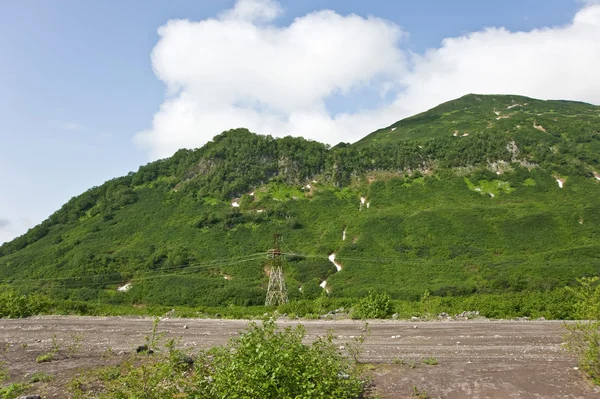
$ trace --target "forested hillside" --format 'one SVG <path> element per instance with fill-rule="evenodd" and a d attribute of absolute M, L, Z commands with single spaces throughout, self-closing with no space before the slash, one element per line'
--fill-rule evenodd
<path fill-rule="evenodd" d="M 293 137 L 277 139 L 240 129 L 223 132 L 199 150 L 180 150 L 170 158 L 143 165 L 138 171 L 109 181 L 70 200 L 50 217 L 24 235 L 0 247 L 0 280 L 4 288 L 41 292 L 56 300 L 98 301 L 105 304 L 214 306 L 263 304 L 268 280 L 265 253 L 271 246 L 273 233 L 282 233 L 287 287 L 292 300 L 317 298 L 326 290 L 330 298 L 357 298 L 374 289 L 387 292 L 395 299 L 418 300 L 426 291 L 436 297 L 555 292 L 580 277 L 600 273 L 600 107 L 576 102 L 534 100 L 527 97 L 468 95 L 372 133 L 355 144 L 326 145 Z M 121 293 L 117 288 L 131 282 L 131 289 Z M 339 271 L 327 257 L 334 253 Z"/>

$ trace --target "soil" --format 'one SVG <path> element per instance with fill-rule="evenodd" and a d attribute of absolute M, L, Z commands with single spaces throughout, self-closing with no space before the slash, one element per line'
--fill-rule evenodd
<path fill-rule="evenodd" d="M 575 359 L 562 349 L 563 321 L 493 321 L 480 319 L 464 321 L 369 321 L 370 336 L 363 345 L 364 351 L 361 357 L 373 382 L 373 394 L 383 398 L 411 398 L 415 387 L 420 391 L 426 391 L 430 398 L 600 398 L 600 388 L 589 383 L 577 368 Z M 53 376 L 52 381 L 34 383 L 29 393 L 39 394 L 44 398 L 69 398 L 66 386 L 74 376 L 86 370 L 121 361 L 138 346 L 143 344 L 152 327 L 152 319 L 129 317 L 82 317 L 44 316 L 17 320 L 0 320 L 0 343 L 5 350 L 1 355 L 10 372 L 13 381 L 29 381 L 33 373 L 44 372 Z M 247 321 L 225 320 L 162 318 L 158 328 L 168 336 L 181 339 L 181 345 L 190 348 L 202 348 L 223 344 L 247 326 Z M 344 320 L 303 321 L 309 340 L 332 329 L 341 345 L 364 332 L 364 324 L 358 321 Z M 53 361 L 37 364 L 35 358 L 52 350 L 53 341 L 60 350 Z M 421 361 L 426 358 L 436 358 L 438 365 L 427 365 Z M 278 321 L 279 326 L 297 323 L 292 321 Z"/>

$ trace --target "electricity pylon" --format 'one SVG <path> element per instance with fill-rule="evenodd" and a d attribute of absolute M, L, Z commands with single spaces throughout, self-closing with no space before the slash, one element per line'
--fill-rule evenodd
<path fill-rule="evenodd" d="M 271 266 L 267 294 L 265 304 L 267 306 L 271 306 L 286 303 L 288 302 L 287 293 L 283 274 L 281 258 L 281 253 L 279 245 L 280 238 L 280 234 L 274 234 L 274 248 L 268 251 L 268 256 L 271 261 Z"/>

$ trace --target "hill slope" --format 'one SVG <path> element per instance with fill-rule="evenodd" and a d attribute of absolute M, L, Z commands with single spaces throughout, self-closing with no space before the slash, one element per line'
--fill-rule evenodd
<path fill-rule="evenodd" d="M 600 108 L 587 104 L 529 99 L 524 97 L 467 95 L 373 133 L 354 145 L 329 146 L 297 138 L 276 139 L 239 129 L 225 132 L 198 150 L 179 150 L 173 157 L 143 166 L 135 173 L 106 182 L 73 199 L 30 232 L 0 247 L 0 278 L 4 285 L 27 291 L 43 291 L 53 298 L 133 304 L 200 305 L 255 305 L 264 303 L 267 276 L 265 251 L 271 246 L 273 232 L 282 234 L 288 290 L 292 299 L 319 297 L 323 280 L 332 298 L 355 298 L 373 289 L 389 292 L 395 298 L 417 300 L 426 289 L 436 296 L 550 290 L 570 284 L 580 276 L 600 273 L 600 174 Z M 115 288 L 132 282 L 131 290 L 119 293 Z M 327 259 L 333 252 L 341 272 Z"/>
<path fill-rule="evenodd" d="M 388 127 L 375 131 L 356 143 L 359 146 L 374 143 L 391 143 L 401 140 L 424 140 L 453 135 L 461 136 L 487 130 L 517 134 L 523 136 L 534 135 L 547 129 L 543 126 L 548 126 L 554 132 L 547 132 L 552 135 L 558 131 L 572 135 L 571 139 L 582 139 L 595 130 L 586 129 L 586 125 L 597 123 L 600 107 L 584 103 L 569 101 L 544 101 L 521 96 L 507 95 L 485 95 L 469 94 L 455 100 L 444 103 L 430 110 L 397 122 Z"/>

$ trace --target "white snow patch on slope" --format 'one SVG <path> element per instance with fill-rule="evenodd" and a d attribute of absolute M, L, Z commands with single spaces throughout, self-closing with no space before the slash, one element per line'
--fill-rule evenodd
<path fill-rule="evenodd" d="M 335 257 L 336 257 L 335 253 L 332 253 L 328 258 L 330 262 L 334 263 L 333 264 L 336 268 L 338 272 L 342 270 L 342 265 L 335 261 Z"/>
<path fill-rule="evenodd" d="M 117 291 L 122 292 L 127 292 L 130 288 L 131 290 L 132 284 L 130 283 L 128 283 L 122 286 L 117 288 Z"/>

